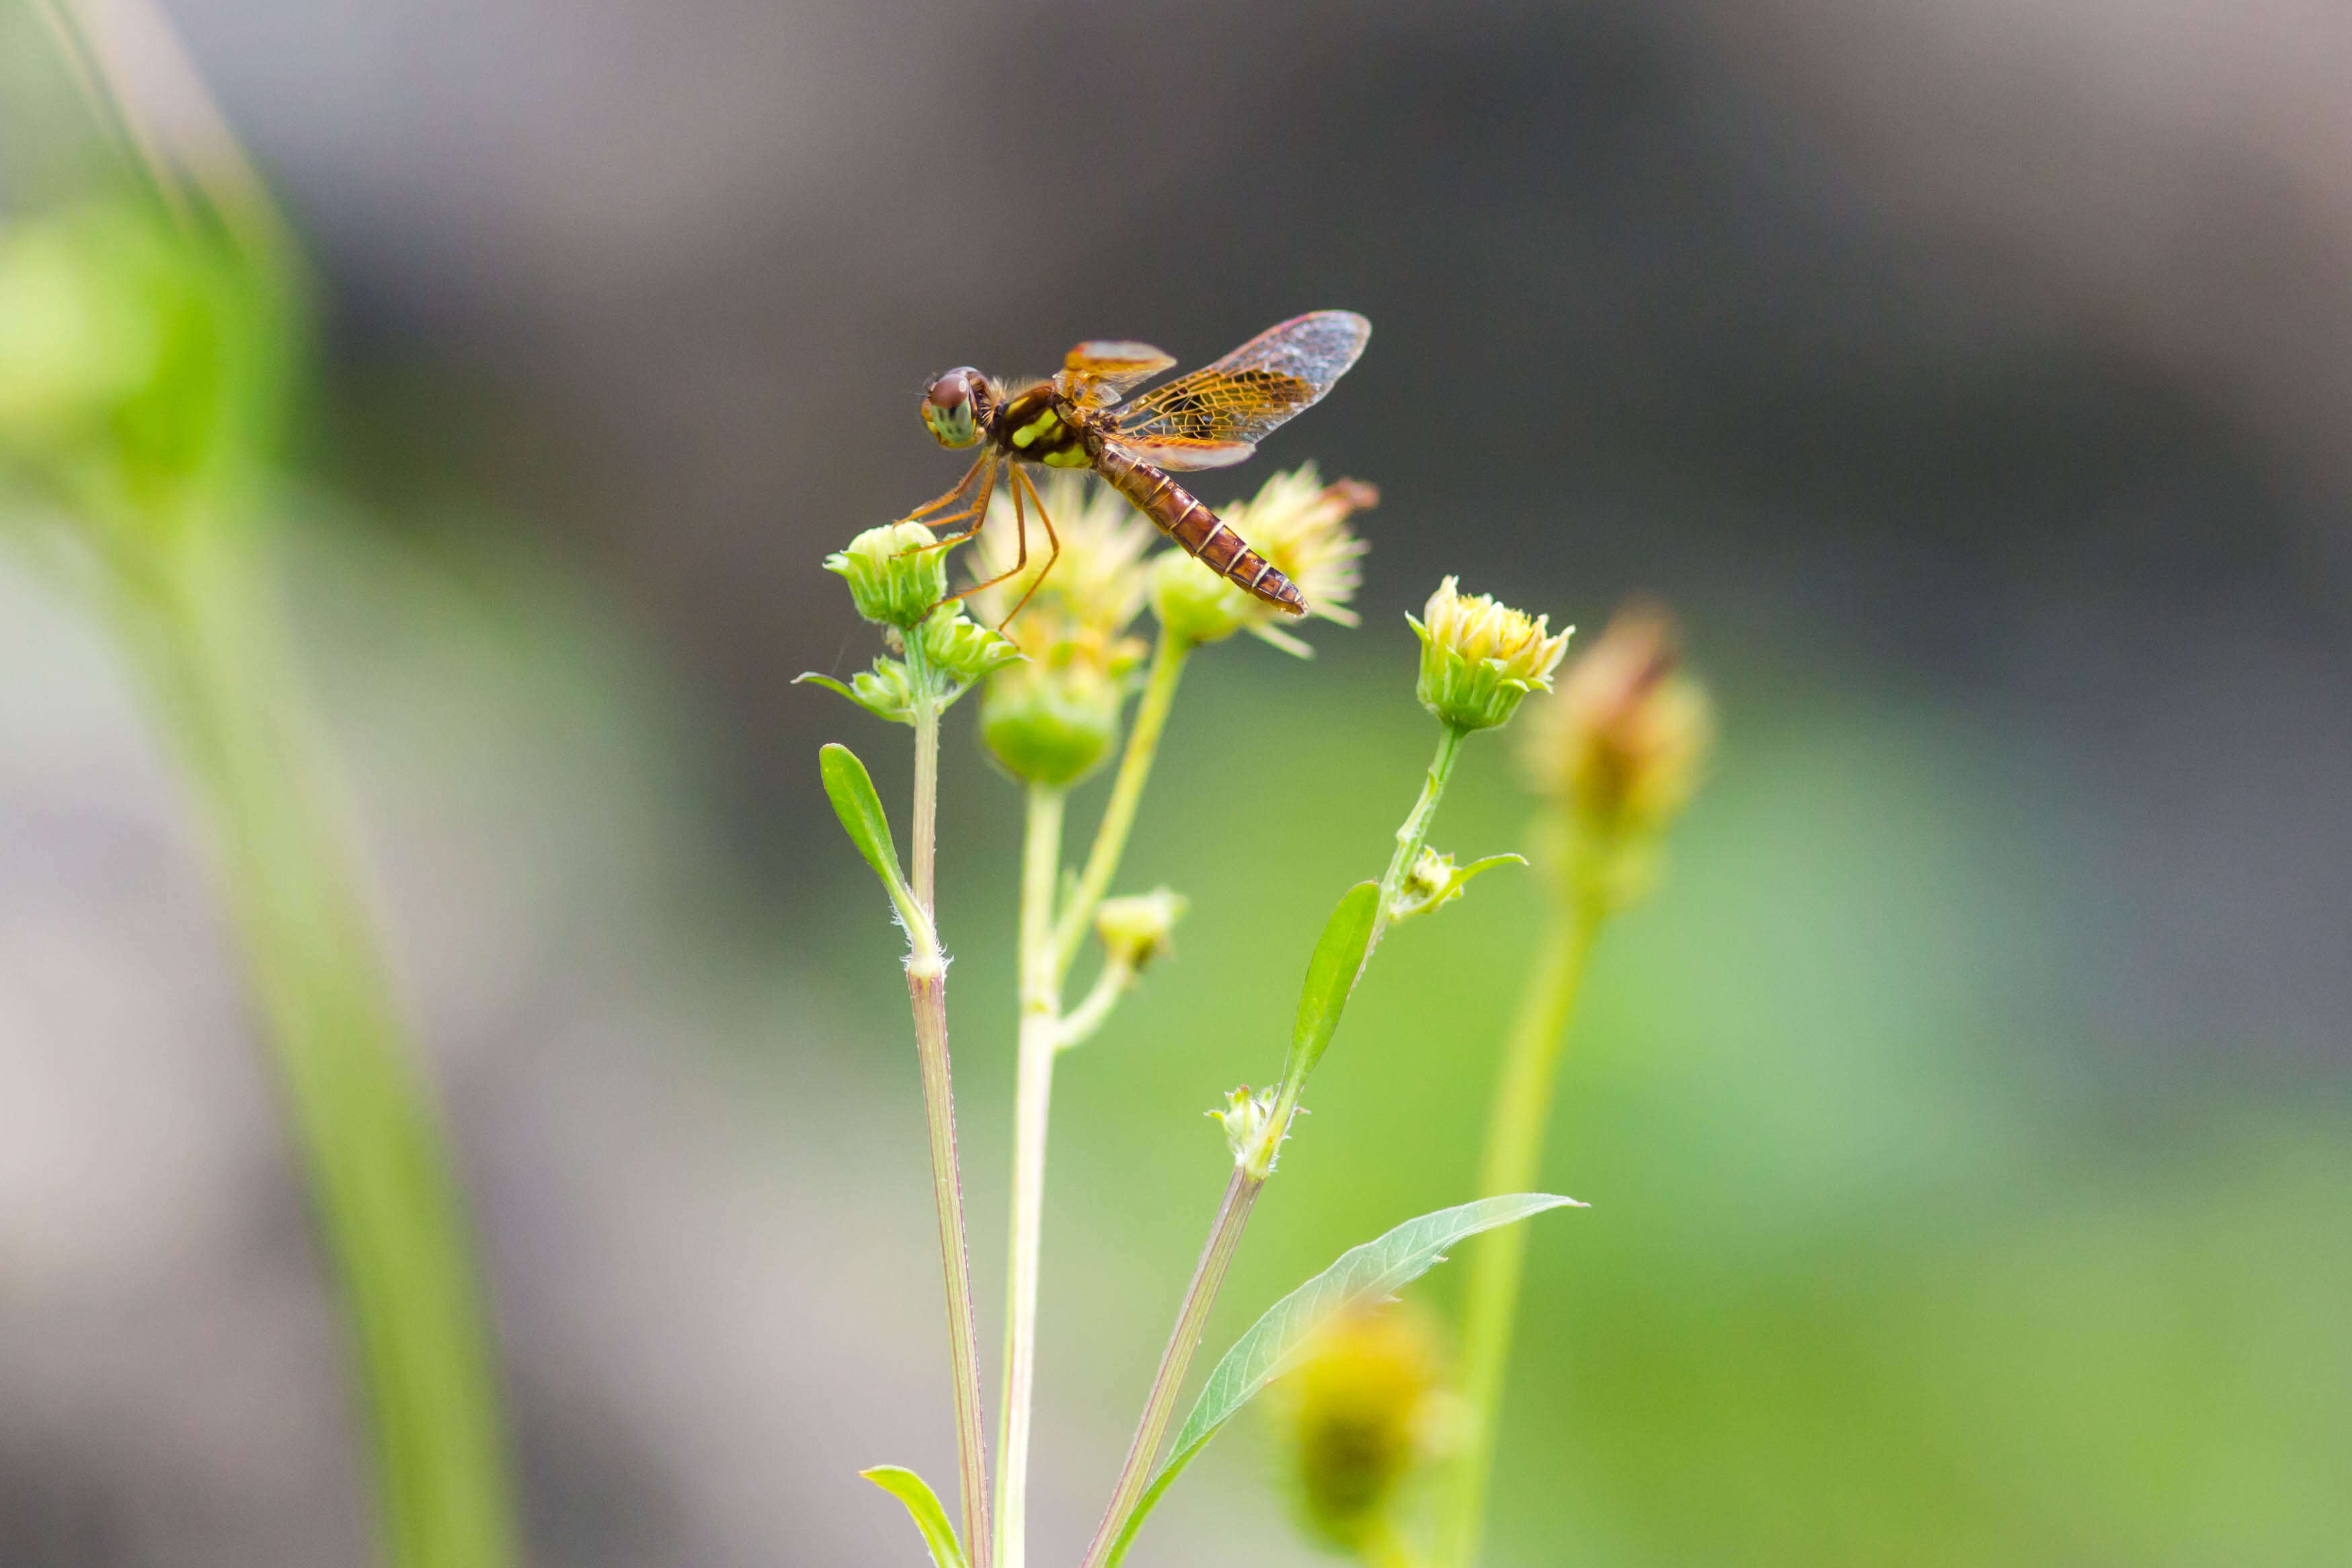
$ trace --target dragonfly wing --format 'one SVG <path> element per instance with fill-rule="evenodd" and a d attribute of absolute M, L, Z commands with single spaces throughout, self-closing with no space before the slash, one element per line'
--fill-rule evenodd
<path fill-rule="evenodd" d="M 1115 439 L 1109 444 L 1129 458 L 1163 469 L 1179 470 L 1216 468 L 1241 463 L 1255 453 L 1255 444 L 1246 441 L 1210 441 L 1180 437 L 1169 437 L 1145 440 Z"/>
<path fill-rule="evenodd" d="M 1115 402 L 1131 387 L 1175 365 L 1175 359 L 1154 346 L 1138 342 L 1094 340 L 1077 344 L 1066 354 L 1064 370 L 1056 379 L 1058 391 L 1082 406 L 1101 407 Z"/>
<path fill-rule="evenodd" d="M 1280 425 L 1319 400 L 1360 356 L 1370 332 L 1369 321 L 1352 312 L 1333 310 L 1307 313 L 1270 329 L 1218 361 L 1139 396 L 1115 411 L 1113 438 L 1129 447 L 1177 440 L 1209 445 L 1255 444 Z"/>

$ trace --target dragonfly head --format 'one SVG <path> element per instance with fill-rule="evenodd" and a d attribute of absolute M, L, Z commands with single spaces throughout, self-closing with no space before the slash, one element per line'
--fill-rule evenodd
<path fill-rule="evenodd" d="M 942 447 L 952 448 L 969 447 L 980 441 L 986 389 L 985 378 L 972 367 L 960 367 L 945 373 L 931 383 L 921 405 L 922 420 Z"/>

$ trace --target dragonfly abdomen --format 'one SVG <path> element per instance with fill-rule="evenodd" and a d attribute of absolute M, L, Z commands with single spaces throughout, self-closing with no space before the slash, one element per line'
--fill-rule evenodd
<path fill-rule="evenodd" d="M 1205 505 L 1161 470 L 1112 450 L 1104 450 L 1096 461 L 1097 471 L 1187 552 L 1258 598 L 1293 614 L 1305 615 L 1306 603 L 1292 581 L 1253 549 Z"/>

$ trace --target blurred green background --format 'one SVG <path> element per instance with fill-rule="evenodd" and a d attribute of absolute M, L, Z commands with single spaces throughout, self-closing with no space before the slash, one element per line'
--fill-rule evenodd
<path fill-rule="evenodd" d="M 1276 1072 L 1297 976 L 1331 898 L 1381 866 L 1430 745 L 1402 616 L 1444 573 L 1591 629 L 1633 587 L 1677 605 L 1723 734 L 1658 896 L 1608 931 L 1569 1054 L 1546 1181 L 1593 1207 L 1538 1221 L 1497 1489 L 1497 1564 L 2337 1564 L 2352 1554 L 2352 196 L 2342 180 L 2344 23 L 2286 5 L 2054 5 L 2028 17 L 1865 4 L 1212 8 L 1181 19 L 1072 6 L 284 7 L 223 0 L 168 9 L 316 261 L 317 354 L 287 463 L 287 590 L 396 956 L 474 1186 L 509 1364 L 533 1560 L 580 1565 L 913 1562 L 917 1542 L 859 1465 L 953 1472 L 919 1100 L 886 910 L 815 788 L 814 746 L 847 739 L 904 800 L 904 737 L 788 677 L 871 654 L 820 555 L 953 478 L 912 409 L 947 363 L 1035 371 L 1080 336 L 1140 335 L 1197 363 L 1297 310 L 1347 305 L 1378 323 L 1364 364 L 1211 502 L 1304 458 L 1380 484 L 1360 630 L 1317 629 L 1314 663 L 1229 645 L 1195 661 L 1121 883 L 1191 896 L 1178 954 L 1060 1074 L 1046 1240 L 1036 1550 L 1071 1558 L 1091 1527 L 1225 1169 L 1209 1105 Z M 106 648 L 39 558 L 0 554 L 0 1564 L 319 1564 L 367 1559 L 331 1317 L 195 837 Z M 1506 871 L 1383 948 L 1242 1252 L 1210 1348 L 1345 1246 L 1469 1194 L 1491 1071 L 1538 913 L 1533 886 Z M 960 708 L 947 741 L 941 893 L 983 1346 L 994 1341 L 1011 1072 L 1015 790 L 982 762 Z M 1142 1564 L 1302 1563 L 1269 1427 L 1248 1420 L 1210 1450 L 1138 1548 Z M 9 15 L 0 193 L 18 218 L 106 184 L 91 126 L 26 15 Z M 1434 839 L 1462 856 L 1518 846 L 1529 811 L 1497 742 L 1475 741 Z"/>

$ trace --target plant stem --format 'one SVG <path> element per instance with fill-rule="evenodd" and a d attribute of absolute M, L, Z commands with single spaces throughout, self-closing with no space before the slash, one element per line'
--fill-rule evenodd
<path fill-rule="evenodd" d="M 938 675 L 925 662 L 919 637 L 908 636 L 906 647 L 915 701 L 916 761 L 914 788 L 914 893 L 929 920 L 924 930 L 909 932 L 917 943 L 906 964 L 927 1117 L 949 1322 L 964 1536 L 972 1568 L 990 1568 L 991 1560 L 985 1448 L 977 1343 L 959 1168 L 945 999 L 946 959 L 938 943 L 934 876 L 940 710 Z"/>
<path fill-rule="evenodd" d="M 1124 954 L 1108 956 L 1085 998 L 1062 1018 L 1055 1038 L 1057 1050 L 1070 1048 L 1087 1041 L 1098 1030 L 1127 989 L 1136 982 L 1136 969 Z"/>
<path fill-rule="evenodd" d="M 1053 931 L 1052 944 L 1055 984 L 1065 981 L 1094 912 L 1117 873 L 1183 670 L 1196 645 L 1162 626 L 1111 793 L 1079 879 Z"/>
<path fill-rule="evenodd" d="M 1052 940 L 1053 908 L 1058 876 L 1065 792 L 1033 783 L 1028 789 L 1020 910 L 1018 1047 L 1011 1217 L 1008 1234 L 1007 1304 L 996 1491 L 997 1568 L 1021 1568 L 1025 1554 L 1025 1499 L 1033 1402 L 1045 1176 L 1054 1065 L 1060 1043 L 1060 994 Z"/>
<path fill-rule="evenodd" d="M 1163 1439 L 1189 1367 L 1265 1179 L 1237 1163 L 1182 1301 L 1104 1517 L 1084 1560 L 1084 1568 L 1100 1568 L 1127 1518 L 1150 1483 L 1152 1465 Z"/>
<path fill-rule="evenodd" d="M 1496 1089 L 1478 1189 L 1481 1197 L 1529 1190 L 1538 1180 L 1564 1036 L 1603 911 L 1597 899 L 1571 894 L 1560 899 L 1530 970 Z M 1471 1568 L 1477 1552 L 1525 1255 L 1526 1227 L 1506 1226 L 1475 1238 L 1465 1297 L 1462 1391 L 1468 1416 L 1452 1487 L 1444 1500 L 1438 1562 L 1452 1568 Z"/>
<path fill-rule="evenodd" d="M 495 1355 L 464 1192 L 424 1072 L 395 1005 L 352 862 L 322 747 L 305 720 L 263 534 L 242 519 L 192 509 L 183 515 L 138 519 L 152 546 L 114 560 L 115 624 L 207 820 L 223 889 L 275 1062 L 278 1093 L 335 1282 L 364 1409 L 385 1558 L 398 1568 L 499 1568 L 515 1561 L 516 1534 Z"/>
<path fill-rule="evenodd" d="M 1442 724 L 1440 738 L 1416 804 L 1395 835 L 1397 847 L 1381 885 L 1381 896 L 1364 960 L 1367 965 L 1392 920 L 1397 898 L 1405 880 L 1426 841 L 1428 832 L 1467 732 L 1451 724 Z"/>

